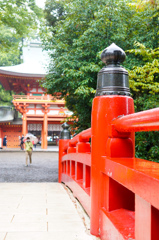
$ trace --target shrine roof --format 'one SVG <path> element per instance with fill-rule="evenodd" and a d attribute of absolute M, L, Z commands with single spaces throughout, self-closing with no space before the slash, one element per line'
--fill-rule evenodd
<path fill-rule="evenodd" d="M 13 121 L 14 117 L 14 112 L 15 112 L 12 108 L 11 106 L 0 106 L 0 122 L 6 122 Z"/>
<path fill-rule="evenodd" d="M 33 71 L 31 73 L 30 69 L 29 72 L 28 70 L 29 68 L 29 66 L 25 64 L 21 64 L 19 65 L 7 67 L 0 67 L 0 74 L 6 75 L 6 77 L 8 76 L 12 77 L 10 76 L 15 76 L 23 78 L 23 77 L 32 78 L 41 78 L 45 77 L 46 73 L 37 73 Z M 34 68 L 39 68 L 39 69 L 41 68 L 37 66 Z M 28 72 L 27 74 L 27 70 Z"/>
<path fill-rule="evenodd" d="M 15 76 L 23 78 L 23 77 L 32 78 L 43 78 L 47 74 L 47 70 L 49 61 L 49 56 L 47 52 L 42 49 L 40 42 L 30 42 L 29 44 L 24 47 L 23 48 L 23 63 L 18 65 L 10 66 L 0 67 L 0 74 L 12 77 L 10 76 Z"/>

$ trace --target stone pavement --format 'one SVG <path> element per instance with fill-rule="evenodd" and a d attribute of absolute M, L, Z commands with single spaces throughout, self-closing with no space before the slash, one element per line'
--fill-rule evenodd
<path fill-rule="evenodd" d="M 0 182 L 57 182 L 58 180 L 58 153 L 56 152 L 44 152 L 34 151 L 32 157 L 33 161 L 32 165 L 25 167 L 25 152 L 23 151 L 12 152 L 8 151 L 2 151 L 4 150 L 0 151 Z"/>
<path fill-rule="evenodd" d="M 33 151 L 33 164 L 28 167 L 25 167 L 25 153 L 21 151 L 1 151 L 0 153 L 0 240 L 78 240 L 93 240 L 97 238 L 89 234 L 89 219 L 88 217 L 79 205 L 77 200 L 73 197 L 63 184 L 57 183 L 58 177 L 58 153 L 55 151 L 47 152 Z"/>
<path fill-rule="evenodd" d="M 69 240 L 91 240 L 96 238 L 90 235 L 82 220 L 77 211 L 74 205 L 66 191 L 62 185 L 58 183 L 0 183 L 0 240 Z"/>

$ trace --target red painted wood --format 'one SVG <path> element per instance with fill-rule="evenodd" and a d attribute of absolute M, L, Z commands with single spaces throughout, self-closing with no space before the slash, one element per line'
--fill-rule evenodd
<path fill-rule="evenodd" d="M 103 240 L 128 240 L 132 239 L 141 240 L 158 240 L 159 232 L 159 164 L 157 163 L 135 158 L 135 154 L 134 131 L 142 131 L 155 130 L 158 125 L 158 117 L 159 109 L 157 109 L 137 114 L 133 114 L 134 110 L 133 101 L 130 97 L 124 96 L 101 96 L 95 98 L 93 102 L 92 117 L 92 128 L 84 131 L 77 135 L 71 140 L 60 146 L 60 152 L 61 156 L 60 160 L 63 167 L 60 173 L 62 181 L 72 190 L 74 195 L 81 203 L 90 216 L 91 224 L 91 234 L 98 236 Z M 91 135 L 91 149 L 89 141 Z M 123 114 L 128 116 L 118 117 Z"/>
<path fill-rule="evenodd" d="M 158 228 L 159 224 L 159 209 L 157 209 L 152 206 L 151 207 L 151 239 L 156 240 L 158 239 L 159 233 L 159 226 Z"/>
<path fill-rule="evenodd" d="M 136 199 L 135 210 L 136 208 L 135 217 L 135 232 L 136 240 L 151 240 L 151 204 L 147 202 L 142 198 L 136 195 Z"/>
<path fill-rule="evenodd" d="M 90 143 L 86 142 L 78 142 L 76 146 L 76 151 L 79 153 L 90 153 L 91 149 L 90 151 Z"/>
<path fill-rule="evenodd" d="M 78 198 L 78 199 L 90 217 L 91 201 L 89 194 L 86 193 L 80 185 L 79 187 L 79 184 L 69 176 L 65 174 L 62 174 L 62 176 L 61 181 L 65 183 L 73 192 L 73 195 Z"/>
<path fill-rule="evenodd" d="M 90 189 L 91 177 L 91 170 L 90 166 L 84 165 L 83 166 L 83 184 L 84 188 L 88 188 L 89 187 Z"/>
<path fill-rule="evenodd" d="M 69 176 L 70 174 L 70 161 L 66 161 L 66 172 Z"/>
<path fill-rule="evenodd" d="M 86 165 L 91 166 L 91 157 L 90 153 L 69 153 L 71 154 L 64 155 L 62 159 L 62 161 L 71 160 L 77 161 L 81 163 L 86 164 Z"/>
<path fill-rule="evenodd" d="M 102 170 L 105 174 L 121 184 L 127 188 L 131 191 L 137 194 L 152 204 L 154 207 L 159 208 L 159 164 L 157 163 L 135 158 L 129 158 L 109 159 L 105 158 L 107 157 L 102 157 L 103 167 L 102 165 Z"/>
<path fill-rule="evenodd" d="M 107 148 L 108 141 L 113 137 L 111 131 L 111 124 L 112 120 L 116 118 L 120 115 L 127 115 L 133 113 L 134 111 L 133 99 L 129 97 L 123 96 L 118 96 L 103 96 L 95 97 L 93 101 L 92 112 L 91 133 L 92 131 L 91 146 L 92 150 L 91 155 L 92 159 L 91 164 L 91 202 L 92 206 L 91 211 L 91 233 L 99 237 L 99 214 L 101 206 L 101 199 L 103 190 L 101 187 L 101 178 L 102 156 L 108 155 L 108 149 L 111 147 L 110 143 Z M 111 151 L 109 153 L 113 152 L 117 155 L 121 153 L 125 155 L 126 149 L 119 148 L 119 152 L 112 146 Z M 134 146 L 134 137 L 130 135 L 131 139 L 133 146 Z M 116 130 L 116 137 L 121 137 L 122 134 L 119 134 Z M 124 138 L 124 143 L 128 139 Z M 134 153 L 134 148 L 133 149 L 132 156 Z M 113 142 L 114 140 L 110 141 Z"/>
<path fill-rule="evenodd" d="M 75 180 L 83 180 L 83 164 L 82 163 L 76 162 L 75 165 Z"/>
<path fill-rule="evenodd" d="M 61 182 L 61 177 L 63 165 L 62 167 L 62 158 L 65 153 L 64 150 L 65 145 L 67 144 L 69 140 L 62 139 L 62 141 L 60 138 L 59 143 L 59 159 L 58 164 L 59 172 L 59 176 L 58 181 Z"/>
<path fill-rule="evenodd" d="M 3 139 L 6 134 L 7 138 L 7 148 L 19 148 L 20 141 L 19 140 L 19 135 L 21 138 L 22 134 L 22 126 L 20 125 L 1 125 L 1 129 L 0 133 L 1 131 L 2 144 L 3 146 Z"/>
<path fill-rule="evenodd" d="M 68 155 L 70 153 L 75 153 L 76 152 L 76 148 L 74 147 L 68 147 L 67 150 Z"/>
<path fill-rule="evenodd" d="M 155 108 L 155 109 L 148 110 L 132 114 L 131 114 L 127 116 L 123 116 L 117 119 L 112 121 L 112 123 L 117 131 L 122 132 L 131 132 L 148 131 L 152 131 L 159 130 L 159 108 Z"/>
<path fill-rule="evenodd" d="M 100 236 L 102 240 L 133 240 L 135 239 L 134 232 L 134 212 L 125 209 L 121 209 L 110 212 L 106 212 L 103 208 L 100 213 L 101 222 L 100 225 Z"/>
<path fill-rule="evenodd" d="M 72 139 L 71 138 L 70 143 L 71 143 L 73 147 L 74 146 L 78 143 L 76 142 L 79 142 L 79 138 L 80 138 L 80 142 L 83 142 L 81 141 L 85 142 L 89 141 L 89 140 L 91 137 L 91 128 L 90 128 L 86 130 L 85 130 L 78 134 Z"/>
<path fill-rule="evenodd" d="M 70 160 L 72 161 L 70 161 L 71 164 L 70 169 L 71 167 L 70 171 L 70 175 L 74 180 L 75 176 L 75 161 Z"/>

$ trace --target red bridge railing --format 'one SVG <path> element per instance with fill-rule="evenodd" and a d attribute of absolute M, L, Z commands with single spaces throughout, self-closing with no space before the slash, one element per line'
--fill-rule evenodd
<path fill-rule="evenodd" d="M 159 113 L 159 108 L 155 108 L 157 109 L 153 109 L 137 113 L 122 117 L 121 117 L 117 119 L 112 122 L 114 125 L 116 130 L 120 132 L 132 132 L 149 131 L 153 131 L 158 130 L 159 122 L 159 118 L 158 111 Z"/>
<path fill-rule="evenodd" d="M 134 239 L 139 240 L 159 240 L 159 164 L 157 163 L 135 158 L 135 140 L 134 132 L 141 131 L 150 131 L 159 130 L 159 108 L 154 109 L 137 113 L 134 113 L 134 107 L 133 100 L 130 96 L 113 94 L 98 94 L 98 87 L 97 89 L 97 96 L 93 99 L 91 129 L 86 130 L 77 135 L 72 139 L 60 139 L 59 144 L 59 182 L 63 182 L 72 190 L 75 197 L 79 200 L 90 217 L 91 224 L 90 228 L 93 235 L 99 236 L 103 240 L 130 240 Z M 110 72 L 110 68 L 105 70 Z"/>
<path fill-rule="evenodd" d="M 86 210 L 89 215 L 90 215 L 91 207 L 90 197 L 91 167 L 91 149 L 90 145 L 89 140 L 91 137 L 91 129 L 87 130 L 82 132 L 74 137 L 73 139 L 69 140 L 64 140 L 60 139 L 59 142 L 59 157 L 60 155 L 59 162 L 59 182 L 63 181 L 61 182 L 67 183 L 67 186 L 72 190 L 74 194 L 79 200 Z"/>

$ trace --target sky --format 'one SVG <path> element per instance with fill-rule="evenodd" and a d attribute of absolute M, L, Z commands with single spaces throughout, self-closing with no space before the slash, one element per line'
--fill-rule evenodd
<path fill-rule="evenodd" d="M 45 2 L 45 0 L 35 0 L 36 4 L 41 8 L 44 8 Z"/>

